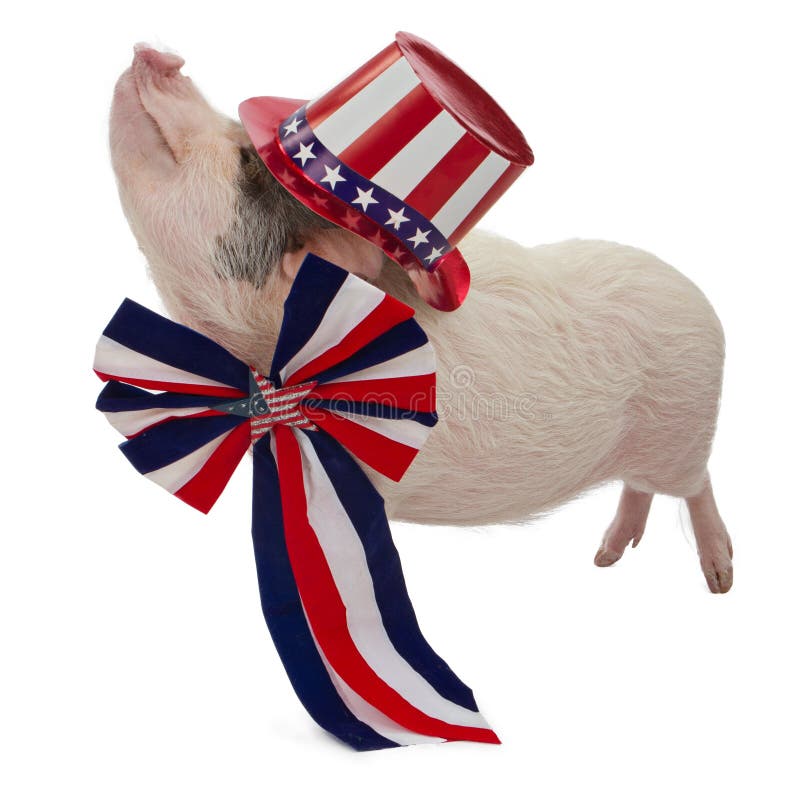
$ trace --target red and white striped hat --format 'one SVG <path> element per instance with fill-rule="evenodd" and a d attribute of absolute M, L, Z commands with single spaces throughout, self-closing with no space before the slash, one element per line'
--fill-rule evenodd
<path fill-rule="evenodd" d="M 313 101 L 268 97 L 250 98 L 239 106 L 240 119 L 267 168 L 294 196 L 319 215 L 375 243 L 407 270 L 422 297 L 432 306 L 449 311 L 459 307 L 469 289 L 469 270 L 456 245 L 534 159 L 522 132 L 486 92 L 431 44 L 408 33 L 398 33 L 395 41 L 334 88 Z"/>

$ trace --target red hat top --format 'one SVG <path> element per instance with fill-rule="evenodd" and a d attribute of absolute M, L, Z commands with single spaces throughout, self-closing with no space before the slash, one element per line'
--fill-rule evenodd
<path fill-rule="evenodd" d="M 267 168 L 294 196 L 319 215 L 375 243 L 407 270 L 423 299 L 443 311 L 459 307 L 469 289 L 469 270 L 456 245 L 534 159 L 522 132 L 482 88 L 427 41 L 407 33 L 398 33 L 395 41 L 334 88 L 312 101 L 267 97 L 250 98 L 239 106 L 240 119 Z"/>

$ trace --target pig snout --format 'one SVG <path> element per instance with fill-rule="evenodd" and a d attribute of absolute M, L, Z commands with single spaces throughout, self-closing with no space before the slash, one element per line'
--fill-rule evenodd
<path fill-rule="evenodd" d="M 163 52 L 157 50 L 144 43 L 138 43 L 134 45 L 134 63 L 142 64 L 164 75 L 169 75 L 180 70 L 185 63 L 184 59 L 175 53 Z"/>

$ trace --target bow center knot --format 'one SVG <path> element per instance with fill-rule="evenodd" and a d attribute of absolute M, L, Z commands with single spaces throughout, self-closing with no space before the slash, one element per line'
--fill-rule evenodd
<path fill-rule="evenodd" d="M 301 407 L 303 400 L 317 385 L 316 380 L 286 387 L 277 387 L 267 378 L 251 367 L 251 393 L 248 406 L 251 428 L 251 440 L 253 444 L 266 434 L 273 426 L 278 424 L 316 431 L 316 426 L 310 421 Z"/>

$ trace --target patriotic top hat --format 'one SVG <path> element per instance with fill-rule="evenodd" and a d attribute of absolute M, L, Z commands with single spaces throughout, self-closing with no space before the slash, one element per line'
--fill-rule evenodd
<path fill-rule="evenodd" d="M 375 243 L 407 270 L 422 297 L 439 310 L 453 310 L 461 304 L 469 289 L 469 270 L 456 245 L 534 159 L 522 132 L 486 92 L 431 44 L 413 35 L 400 32 L 395 41 L 334 88 L 312 101 L 270 97 L 254 97 L 239 105 L 239 117 L 264 163 L 289 192 L 319 215 Z"/>

